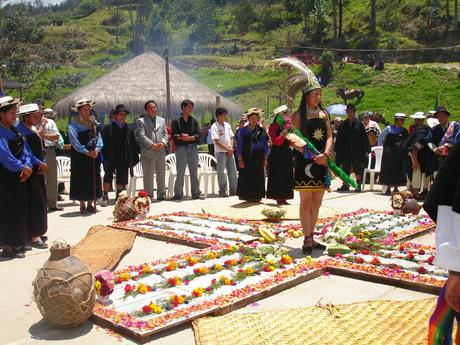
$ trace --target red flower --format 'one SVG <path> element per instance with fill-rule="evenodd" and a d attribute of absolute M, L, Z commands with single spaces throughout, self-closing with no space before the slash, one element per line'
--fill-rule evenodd
<path fill-rule="evenodd" d="M 125 293 L 128 293 L 132 291 L 133 290 L 133 286 L 130 285 L 130 284 L 126 284 L 124 289 Z"/>
<path fill-rule="evenodd" d="M 206 290 L 206 291 L 210 292 L 211 291 L 211 287 L 207 287 Z"/>
<path fill-rule="evenodd" d="M 432 257 L 428 258 L 427 262 L 429 263 L 427 264 L 433 265 L 433 262 L 435 257 L 434 256 L 430 256 Z"/>
<path fill-rule="evenodd" d="M 138 194 L 139 197 L 146 197 L 148 196 L 147 191 L 146 193 L 143 189 L 142 191 L 139 191 Z"/>
<path fill-rule="evenodd" d="M 149 305 L 146 305 L 142 307 L 142 309 L 143 313 L 148 314 L 152 312 L 152 311 Z"/>
<path fill-rule="evenodd" d="M 216 284 L 217 279 L 216 281 L 216 279 L 212 279 L 212 282 L 211 282 L 213 285 Z"/>
<path fill-rule="evenodd" d="M 200 273 L 200 270 L 197 268 L 196 267 L 193 271 L 195 275 L 196 273 L 196 275 Z"/>
<path fill-rule="evenodd" d="M 341 258 L 344 256 L 342 254 L 338 253 L 334 256 L 337 258 Z"/>
<path fill-rule="evenodd" d="M 371 262 L 371 264 L 376 265 L 380 265 L 381 263 L 379 259 L 380 258 L 374 257 Z"/>
<path fill-rule="evenodd" d="M 138 276 L 134 276 L 133 275 L 132 280 L 137 281 L 138 280 Z"/>
<path fill-rule="evenodd" d="M 152 290 L 152 286 L 147 286 L 148 291 L 151 292 Z"/>
<path fill-rule="evenodd" d="M 116 277 L 115 282 L 115 284 L 119 284 L 122 283 L 123 280 L 119 277 Z"/>
<path fill-rule="evenodd" d="M 362 249 L 362 254 L 365 255 L 369 255 L 370 254 L 369 250 L 365 249 L 363 251 Z"/>
<path fill-rule="evenodd" d="M 426 274 L 427 272 L 427 270 L 423 267 L 421 266 L 417 269 L 418 273 L 422 274 Z"/>
<path fill-rule="evenodd" d="M 364 259 L 360 257 L 359 257 L 356 259 L 357 263 L 361 264 L 364 263 Z"/>
<path fill-rule="evenodd" d="M 405 250 L 405 246 L 404 245 L 400 245 L 400 252 L 404 252 Z"/>
<path fill-rule="evenodd" d="M 411 260 L 413 260 L 415 256 L 413 252 L 410 251 L 408 254 L 408 258 Z"/>
<path fill-rule="evenodd" d="M 418 253 L 420 254 L 418 255 L 425 255 L 425 251 L 422 249 L 420 249 Z"/>

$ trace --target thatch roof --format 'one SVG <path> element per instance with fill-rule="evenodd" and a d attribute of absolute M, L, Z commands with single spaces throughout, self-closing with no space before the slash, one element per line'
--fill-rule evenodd
<path fill-rule="evenodd" d="M 61 116 L 68 116 L 75 102 L 84 98 L 96 101 L 95 111 L 99 114 L 107 114 L 118 104 L 124 104 L 132 113 L 139 115 L 144 113 L 143 104 L 150 99 L 154 99 L 157 103 L 161 114 L 166 113 L 166 87 L 164 59 L 155 53 L 147 52 L 132 59 L 107 75 L 100 78 L 88 85 L 74 92 L 58 102 L 53 108 Z M 180 113 L 180 102 L 185 99 L 190 99 L 195 103 L 194 114 L 201 115 L 208 113 L 214 114 L 216 106 L 216 99 L 217 93 L 193 79 L 185 73 L 170 65 L 171 103 L 173 117 L 177 117 Z M 242 110 L 233 102 L 221 96 L 221 105 L 227 108 L 231 117 L 241 116 Z"/>

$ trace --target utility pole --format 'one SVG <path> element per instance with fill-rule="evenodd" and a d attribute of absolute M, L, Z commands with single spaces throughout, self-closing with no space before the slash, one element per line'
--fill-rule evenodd
<path fill-rule="evenodd" d="M 168 122 L 172 121 L 171 97 L 170 84 L 169 63 L 169 54 L 168 49 L 166 49 L 164 58 L 165 58 L 166 81 L 166 117 Z"/>

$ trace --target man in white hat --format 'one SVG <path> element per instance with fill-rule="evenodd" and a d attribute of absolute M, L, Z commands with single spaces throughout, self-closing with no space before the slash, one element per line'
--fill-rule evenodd
<path fill-rule="evenodd" d="M 410 182 L 410 188 L 415 198 L 422 198 L 426 193 L 430 184 L 430 179 L 433 172 L 431 168 L 430 159 L 430 150 L 425 139 L 429 131 L 429 127 L 424 124 L 426 116 L 423 112 L 416 112 L 409 117 L 414 120 L 414 124 L 409 127 L 409 136 L 405 143 L 410 154 L 412 166 L 412 169 L 408 171 L 408 175 Z M 418 194 L 423 187 L 424 195 Z"/>
<path fill-rule="evenodd" d="M 46 180 L 48 204 L 48 211 L 62 211 L 63 207 L 58 207 L 57 203 L 58 199 L 58 179 L 57 172 L 56 149 L 60 140 L 62 139 L 57 126 L 54 120 L 50 118 L 50 114 L 55 114 L 51 108 L 43 109 L 41 102 L 36 102 L 40 109 L 40 121 L 36 126 L 38 133 L 43 138 L 45 149 L 45 158 L 48 164 L 48 169 L 45 176 Z"/>

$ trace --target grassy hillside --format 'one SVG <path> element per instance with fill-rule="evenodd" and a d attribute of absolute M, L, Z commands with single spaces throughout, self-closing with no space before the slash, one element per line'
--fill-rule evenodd
<path fill-rule="evenodd" d="M 454 119 L 460 119 L 460 70 L 455 68 L 438 67 L 431 65 L 396 65 L 388 64 L 383 73 L 362 65 L 346 65 L 344 69 L 339 69 L 338 65 L 335 66 L 334 79 L 323 91 L 323 106 L 343 102 L 336 95 L 337 87 L 354 88 L 361 88 L 365 93 L 365 97 L 357 105 L 358 111 L 372 110 L 381 113 L 389 120 L 395 112 L 403 112 L 410 114 L 416 111 L 427 111 L 433 109 L 436 95 L 440 94 L 440 103 L 448 107 L 452 113 Z M 270 95 L 270 112 L 279 104 L 278 96 L 279 92 L 278 83 L 283 80 L 283 72 L 278 71 L 264 70 L 258 72 L 241 70 L 232 71 L 227 69 L 201 68 L 188 71 L 196 79 L 232 99 L 244 108 L 256 106 L 265 108 L 265 97 Z M 297 105 L 300 100 L 296 100 Z"/>

